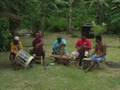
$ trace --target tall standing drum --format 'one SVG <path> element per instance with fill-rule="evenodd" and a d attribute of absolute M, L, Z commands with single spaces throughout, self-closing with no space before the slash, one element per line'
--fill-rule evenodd
<path fill-rule="evenodd" d="M 20 50 L 17 54 L 15 60 L 16 64 L 18 64 L 24 67 L 25 68 L 27 68 L 30 64 L 34 58 L 34 57 L 30 55 L 30 54 L 23 50 Z"/>

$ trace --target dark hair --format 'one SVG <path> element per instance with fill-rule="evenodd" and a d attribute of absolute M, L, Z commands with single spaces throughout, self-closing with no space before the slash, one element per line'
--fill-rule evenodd
<path fill-rule="evenodd" d="M 102 37 L 103 36 L 99 35 L 95 37 L 96 39 L 96 41 L 99 41 L 97 40 L 102 41 Z"/>
<path fill-rule="evenodd" d="M 61 37 L 58 37 L 57 40 L 58 43 L 61 43 L 62 39 Z"/>

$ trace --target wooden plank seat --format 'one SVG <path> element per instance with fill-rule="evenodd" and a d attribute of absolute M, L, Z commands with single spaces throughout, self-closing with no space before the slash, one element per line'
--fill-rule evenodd
<path fill-rule="evenodd" d="M 54 58 L 54 62 L 58 64 L 69 65 L 70 63 L 71 58 L 67 56 L 62 55 L 64 56 L 58 55 L 52 55 L 49 57 L 53 57 Z"/>

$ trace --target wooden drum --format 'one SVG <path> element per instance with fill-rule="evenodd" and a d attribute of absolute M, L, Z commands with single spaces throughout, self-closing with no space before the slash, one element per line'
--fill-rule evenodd
<path fill-rule="evenodd" d="M 34 57 L 30 55 L 30 54 L 23 50 L 20 50 L 17 54 L 15 60 L 16 64 L 20 65 L 25 68 L 27 68 L 30 64 L 34 58 Z"/>

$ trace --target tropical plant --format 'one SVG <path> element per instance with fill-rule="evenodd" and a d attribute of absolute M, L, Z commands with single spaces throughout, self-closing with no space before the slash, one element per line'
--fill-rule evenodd
<path fill-rule="evenodd" d="M 106 10 L 109 6 L 107 2 L 107 0 L 91 0 L 90 5 L 90 7 L 92 7 L 96 8 L 96 23 L 99 24 L 103 24 L 101 23 L 105 22 L 105 18 L 106 12 L 105 14 Z"/>

